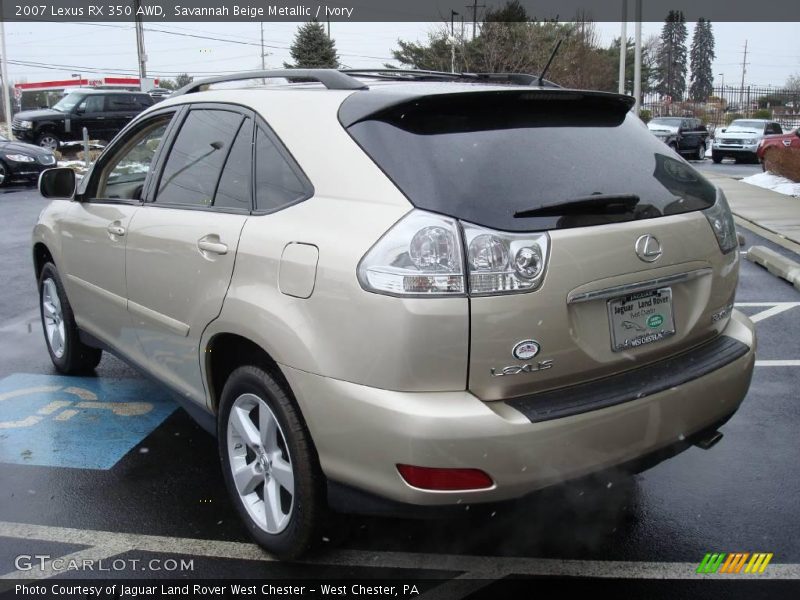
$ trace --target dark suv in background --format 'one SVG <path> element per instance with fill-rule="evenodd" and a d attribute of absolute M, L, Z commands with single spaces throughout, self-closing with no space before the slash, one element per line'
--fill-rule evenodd
<path fill-rule="evenodd" d="M 699 119 L 683 117 L 657 117 L 647 123 L 648 129 L 657 137 L 678 153 L 696 160 L 704 160 L 707 146 L 708 130 Z"/>
<path fill-rule="evenodd" d="M 20 112 L 15 115 L 12 124 L 12 132 L 16 139 L 33 143 L 53 151 L 57 150 L 62 142 L 82 139 L 82 128 L 87 127 L 91 139 L 110 140 L 134 117 L 155 102 L 152 97 L 145 93 L 110 90 L 97 90 L 87 89 L 70 92 L 51 108 Z"/>

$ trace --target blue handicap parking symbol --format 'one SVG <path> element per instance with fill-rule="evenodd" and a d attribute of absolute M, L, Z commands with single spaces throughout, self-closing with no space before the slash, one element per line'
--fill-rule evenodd
<path fill-rule="evenodd" d="M 167 418 L 178 407 L 162 389 L 145 380 L 19 374 L 14 374 L 0 380 L 0 462 L 7 463 L 91 469 L 109 469 Z"/>

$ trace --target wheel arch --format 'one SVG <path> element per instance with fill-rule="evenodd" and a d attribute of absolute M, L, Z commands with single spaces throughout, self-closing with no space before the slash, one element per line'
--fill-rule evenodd
<path fill-rule="evenodd" d="M 40 241 L 34 244 L 33 249 L 33 260 L 36 279 L 39 279 L 41 272 L 45 265 L 49 262 L 55 263 L 53 256 L 46 244 Z"/>
<path fill-rule="evenodd" d="M 257 366 L 272 375 L 284 388 L 294 401 L 294 397 L 291 388 L 277 363 L 263 347 L 254 341 L 242 335 L 226 332 L 221 332 L 213 335 L 206 345 L 205 350 L 205 364 L 206 378 L 212 411 L 217 414 L 222 391 L 229 376 L 236 368 L 248 365 Z"/>

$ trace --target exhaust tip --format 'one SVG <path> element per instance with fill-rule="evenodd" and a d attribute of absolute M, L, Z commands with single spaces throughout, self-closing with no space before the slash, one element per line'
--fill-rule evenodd
<path fill-rule="evenodd" d="M 704 450 L 709 450 L 720 441 L 723 437 L 723 433 L 716 431 L 715 432 L 708 434 L 694 442 L 694 445 Z"/>

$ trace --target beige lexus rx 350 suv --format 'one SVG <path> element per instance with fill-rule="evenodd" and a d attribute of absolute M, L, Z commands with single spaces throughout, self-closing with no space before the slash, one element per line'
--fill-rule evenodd
<path fill-rule="evenodd" d="M 609 468 L 637 470 L 695 444 L 709 448 L 720 436 L 717 429 L 737 410 L 749 387 L 755 356 L 754 325 L 733 307 L 739 269 L 736 231 L 724 194 L 660 141 L 630 112 L 632 97 L 562 89 L 529 77 L 312 70 L 258 74 L 258 87 L 215 89 L 209 84 L 254 78 L 252 73 L 193 84 L 141 114 L 117 136 L 77 186 L 72 171 L 57 168 L 42 175 L 39 189 L 52 200 L 33 231 L 33 253 L 47 348 L 58 371 L 72 373 L 94 368 L 106 349 L 163 383 L 199 422 L 218 437 L 221 468 L 233 502 L 254 538 L 277 557 L 296 558 L 314 542 L 326 511 L 407 514 L 518 498 L 538 489 Z"/>

